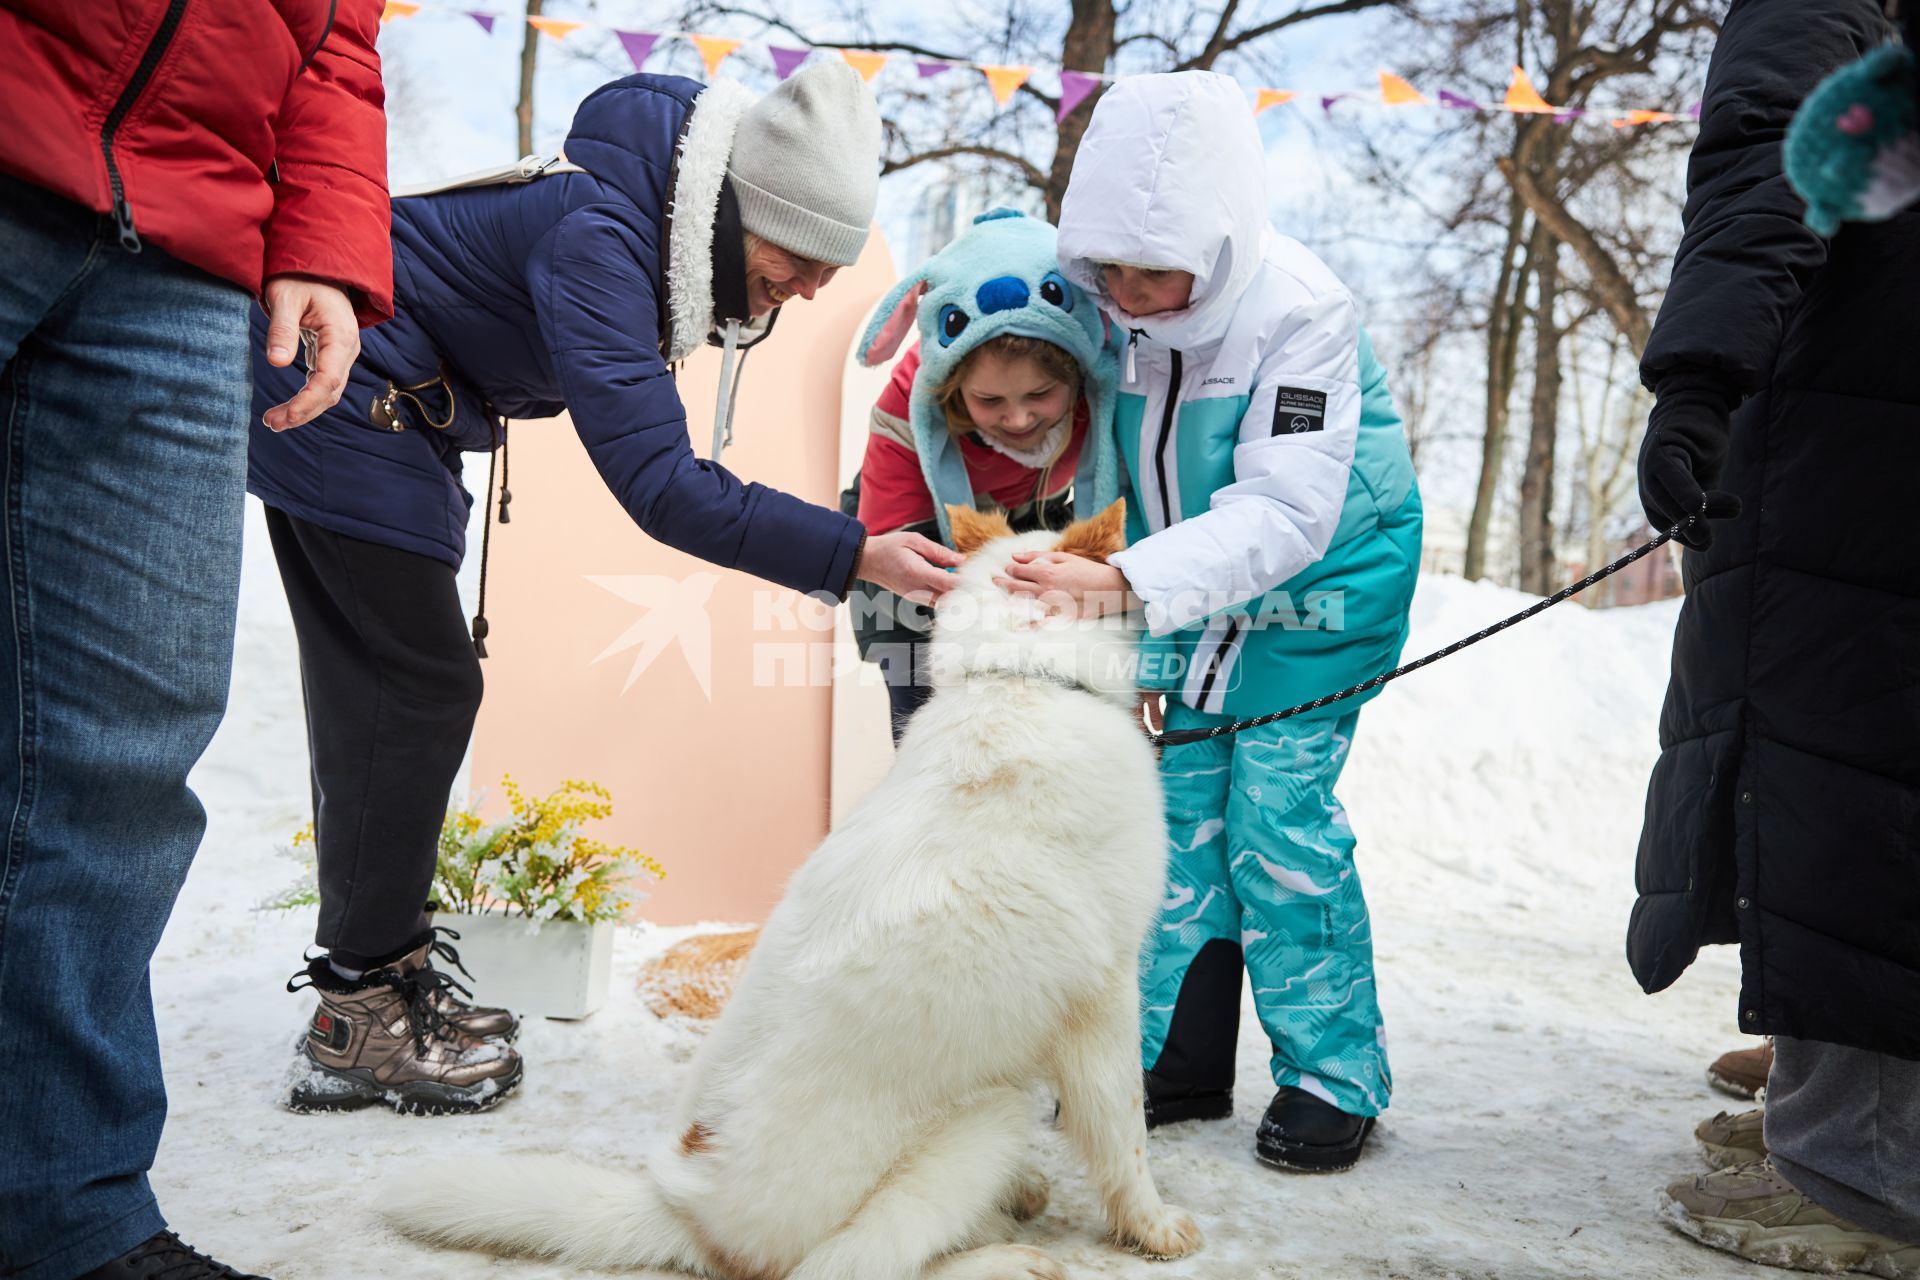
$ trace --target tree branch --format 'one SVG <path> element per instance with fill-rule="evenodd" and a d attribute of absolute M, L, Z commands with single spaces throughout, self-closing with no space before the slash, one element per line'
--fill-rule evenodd
<path fill-rule="evenodd" d="M 1573 250 L 1588 272 L 1594 297 L 1622 334 L 1628 338 L 1636 354 L 1644 350 L 1651 326 L 1632 284 L 1611 255 L 1588 228 L 1575 219 L 1562 203 L 1541 188 L 1534 173 L 1508 157 L 1500 157 L 1495 164 L 1543 227 Z"/>
<path fill-rule="evenodd" d="M 881 174 L 885 176 L 925 162 L 934 161 L 965 155 L 976 155 L 1017 168 L 1029 185 L 1044 191 L 1048 181 L 1048 175 L 1024 157 L 1000 149 L 979 144 L 955 144 L 918 153 L 896 161 L 890 160 L 883 163 Z"/>
<path fill-rule="evenodd" d="M 1298 24 L 1334 15 L 1357 12 L 1378 7 L 1402 7 L 1406 0 L 1328 0 L 1328 2 L 1287 14 L 1279 18 L 1247 28 L 1231 36 L 1220 37 L 1218 31 L 1201 53 L 1170 69 L 1176 71 L 1210 68 L 1218 57 L 1264 37 Z M 1234 5 L 1228 4 L 1227 8 L 1230 12 Z"/>

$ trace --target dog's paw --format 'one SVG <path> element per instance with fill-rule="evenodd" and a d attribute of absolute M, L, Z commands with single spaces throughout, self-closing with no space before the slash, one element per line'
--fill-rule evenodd
<path fill-rule="evenodd" d="M 1060 1263 L 1039 1249 L 1015 1245 L 995 1245 L 950 1256 L 923 1273 L 927 1280 L 1067 1280 L 1067 1273 Z"/>
<path fill-rule="evenodd" d="M 1048 1179 L 1038 1170 L 1029 1166 L 1024 1168 L 1016 1175 L 1005 1201 L 1005 1206 L 1014 1219 L 1021 1222 L 1032 1220 L 1044 1212 L 1049 1202 L 1050 1186 Z"/>
<path fill-rule="evenodd" d="M 1120 1226 L 1116 1231 L 1116 1238 L 1123 1247 L 1150 1258 L 1166 1260 L 1183 1257 L 1200 1249 L 1203 1243 L 1202 1233 L 1193 1219 L 1184 1209 L 1163 1205 L 1151 1215 L 1143 1215 Z"/>

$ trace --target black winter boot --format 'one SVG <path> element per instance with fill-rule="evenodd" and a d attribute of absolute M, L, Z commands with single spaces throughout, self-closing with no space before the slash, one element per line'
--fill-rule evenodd
<path fill-rule="evenodd" d="M 1283 1086 L 1277 1091 L 1258 1128 L 1256 1136 L 1256 1157 L 1260 1162 L 1274 1168 L 1297 1172 L 1333 1172 L 1351 1168 L 1357 1161 L 1375 1124 L 1375 1117 L 1349 1115 L 1321 1098 L 1293 1086 Z"/>
<path fill-rule="evenodd" d="M 163 1231 L 120 1256 L 85 1273 L 76 1280 L 227 1280 L 267 1280 L 263 1277 L 240 1272 L 189 1247 L 172 1231 Z"/>
<path fill-rule="evenodd" d="M 1183 1121 L 1216 1120 L 1230 1118 L 1233 1106 L 1231 1089 L 1219 1090 L 1201 1089 L 1166 1079 L 1146 1070 L 1143 1074 L 1146 1126 L 1150 1130 L 1165 1124 Z"/>

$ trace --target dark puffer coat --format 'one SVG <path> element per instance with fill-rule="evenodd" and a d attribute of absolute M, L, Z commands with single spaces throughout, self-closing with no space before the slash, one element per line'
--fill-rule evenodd
<path fill-rule="evenodd" d="M 1801 224 L 1802 206 L 1781 175 L 1781 140 L 1797 105 L 1822 77 L 1887 36 L 1876 0 L 1735 0 L 1711 64 L 1699 138 L 1690 161 L 1685 240 L 1642 369 L 1650 387 L 1711 377 L 1744 402 L 1736 412 L 1720 487 L 1742 498 L 1742 516 L 1717 526 L 1710 551 L 1686 555 L 1687 599 L 1680 618 L 1638 861 L 1627 955 L 1648 992 L 1672 984 L 1706 942 L 1739 942 L 1743 974 L 1737 1014 L 1740 1027 L 1920 1059 L 1920 543 L 1911 514 L 1920 479 L 1920 366 L 1911 353 L 1920 285 L 1920 212 L 1875 225 L 1848 225 L 1828 244 Z"/>

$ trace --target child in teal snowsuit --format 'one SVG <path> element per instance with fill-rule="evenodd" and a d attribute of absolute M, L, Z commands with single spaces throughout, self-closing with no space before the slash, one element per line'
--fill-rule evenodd
<path fill-rule="evenodd" d="M 1403 647 L 1419 558 L 1421 509 L 1402 426 L 1348 291 L 1314 255 L 1266 225 L 1265 154 L 1241 88 L 1226 76 L 1194 72 L 1124 78 L 1102 97 L 1078 154 L 1058 234 L 1062 271 L 1097 298 L 1125 341 L 1116 419 L 1131 544 L 1104 566 L 1050 554 L 1010 571 L 1034 589 L 1130 598 L 1146 615 L 1142 686 L 1166 690 L 1168 729 L 1207 726 L 1290 707 L 1393 667 Z M 1229 1116 L 1243 964 L 1249 973 L 1278 1091 L 1257 1134 L 1256 1154 L 1281 1168 L 1348 1168 L 1390 1096 L 1390 1074 L 1376 995 L 1368 914 L 1353 860 L 1355 836 L 1333 791 L 1356 729 L 1358 697 L 1311 715 L 1165 751 L 1161 760 L 1172 849 L 1166 902 L 1141 960 L 1148 1122 Z"/>

